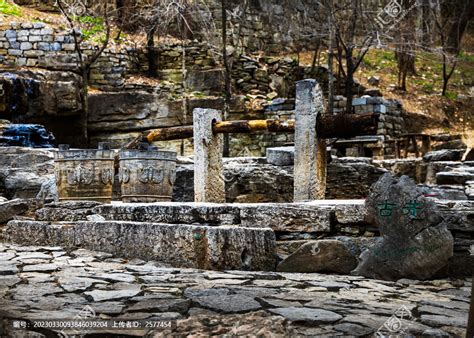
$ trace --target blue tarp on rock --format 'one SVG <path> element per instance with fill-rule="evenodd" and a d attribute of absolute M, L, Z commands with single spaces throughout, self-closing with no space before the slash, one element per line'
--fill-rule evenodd
<path fill-rule="evenodd" d="M 44 126 L 36 124 L 11 124 L 5 128 L 0 136 L 0 146 L 15 146 L 39 148 L 53 148 L 55 145 L 55 138 L 53 134 L 46 130 Z"/>

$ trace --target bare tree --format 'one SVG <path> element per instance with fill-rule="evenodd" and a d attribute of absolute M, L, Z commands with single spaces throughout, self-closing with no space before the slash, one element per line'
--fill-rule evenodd
<path fill-rule="evenodd" d="M 335 3 L 330 1 L 325 1 L 326 10 L 332 18 L 331 23 L 334 27 L 336 47 L 337 52 L 336 57 L 339 72 L 345 79 L 345 95 L 347 99 L 346 112 L 352 112 L 353 87 L 354 83 L 354 75 L 366 54 L 374 42 L 375 36 L 375 30 L 368 24 L 374 20 L 368 16 L 371 12 L 364 8 L 364 1 L 360 0 L 346 0 Z"/>
<path fill-rule="evenodd" d="M 91 8 L 87 6 L 86 0 L 57 0 L 56 4 L 63 16 L 66 20 L 74 40 L 75 52 L 77 56 L 77 68 L 76 72 L 82 77 L 81 100 L 82 106 L 82 120 L 81 118 L 82 135 L 87 145 L 88 143 L 88 119 L 89 113 L 88 96 L 89 78 L 91 68 L 106 49 L 110 39 L 111 25 L 109 20 L 110 12 L 106 1 L 102 4 L 101 8 Z M 101 34 L 97 43 L 91 54 L 86 52 L 86 46 L 82 34 L 84 30 L 90 29 L 91 24 L 96 25 L 101 24 L 105 34 Z"/>

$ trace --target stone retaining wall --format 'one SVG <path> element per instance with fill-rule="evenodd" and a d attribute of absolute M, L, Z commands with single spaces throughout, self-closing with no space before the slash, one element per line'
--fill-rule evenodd
<path fill-rule="evenodd" d="M 0 28 L 0 64 L 9 67 L 37 67 L 55 70 L 77 70 L 78 61 L 73 36 L 61 29 L 53 28 L 41 22 L 34 23 L 13 23 L 6 27 Z M 123 86 L 125 75 L 130 67 L 130 58 L 126 50 L 106 49 L 91 69 L 90 84 L 105 89 L 115 88 Z M 95 47 L 88 44 L 83 51 L 85 57 L 92 54 Z"/>

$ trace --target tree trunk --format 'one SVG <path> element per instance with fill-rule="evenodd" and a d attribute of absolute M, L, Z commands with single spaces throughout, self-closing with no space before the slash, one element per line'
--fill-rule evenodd
<path fill-rule="evenodd" d="M 427 48 L 430 47 L 431 43 L 432 25 L 432 20 L 430 10 L 430 0 L 422 0 L 422 9 L 421 7 L 422 12 L 421 16 L 422 34 L 422 43 L 423 47 Z"/>
<path fill-rule="evenodd" d="M 223 121 L 228 119 L 229 115 L 231 100 L 231 69 L 228 58 L 227 53 L 227 19 L 226 4 L 226 0 L 221 0 L 222 29 L 222 51 L 224 67 L 225 93 L 224 112 Z M 229 157 L 230 153 L 229 135 L 225 133 L 224 138 L 224 142 L 223 157 Z"/>
<path fill-rule="evenodd" d="M 154 48 L 154 36 L 156 31 L 156 27 L 152 27 L 150 31 L 148 32 L 147 33 L 147 51 L 148 65 L 149 67 L 148 72 L 149 76 L 153 77 L 157 77 L 158 75 L 158 67 L 156 58 L 156 54 Z"/>
<path fill-rule="evenodd" d="M 335 35 L 334 28 L 334 24 L 332 21 L 332 2 L 331 0 L 330 12 L 328 15 L 329 34 L 328 49 L 328 113 L 333 115 L 334 109 L 334 69 L 333 64 L 334 42 Z"/>
<path fill-rule="evenodd" d="M 353 52 L 352 47 L 350 47 L 346 49 L 346 65 L 347 69 L 346 80 L 346 96 L 347 100 L 346 107 L 346 113 L 351 113 L 352 111 L 352 107 L 353 91 L 352 89 L 354 81 L 353 82 L 354 70 L 353 58 L 352 56 Z"/>
<path fill-rule="evenodd" d="M 81 97 L 83 108 L 82 121 L 82 136 L 83 136 L 86 148 L 90 147 L 89 146 L 88 131 L 88 122 L 89 110 L 88 97 L 89 75 L 89 68 L 87 67 L 83 67 L 82 72 L 82 77 L 83 81 L 81 91 Z"/>

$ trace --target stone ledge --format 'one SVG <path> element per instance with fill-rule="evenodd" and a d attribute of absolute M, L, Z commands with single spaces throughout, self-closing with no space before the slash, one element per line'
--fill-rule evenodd
<path fill-rule="evenodd" d="M 157 260 L 178 267 L 196 268 L 212 270 L 260 270 L 269 271 L 275 269 L 275 233 L 270 229 L 253 229 L 233 226 L 217 227 L 186 225 L 175 225 L 151 223 L 123 222 L 61 222 L 55 223 L 31 221 L 9 221 L 3 232 L 4 241 L 24 245 L 39 245 L 62 246 L 70 250 L 78 247 L 94 250 L 98 250 L 127 258 L 137 258 L 147 260 Z"/>
<path fill-rule="evenodd" d="M 98 214 L 110 220 L 125 221 L 143 221 L 177 223 L 205 223 L 211 225 L 238 225 L 253 228 L 270 228 L 275 231 L 290 232 L 294 231 L 301 232 L 315 232 L 326 233 L 331 232 L 334 225 L 338 223 L 343 224 L 359 224 L 364 222 L 364 200 L 326 200 L 297 203 L 235 203 L 231 204 L 162 202 L 150 204 L 137 204 L 115 203 L 108 205 L 102 205 L 94 208 L 93 213 Z"/>

